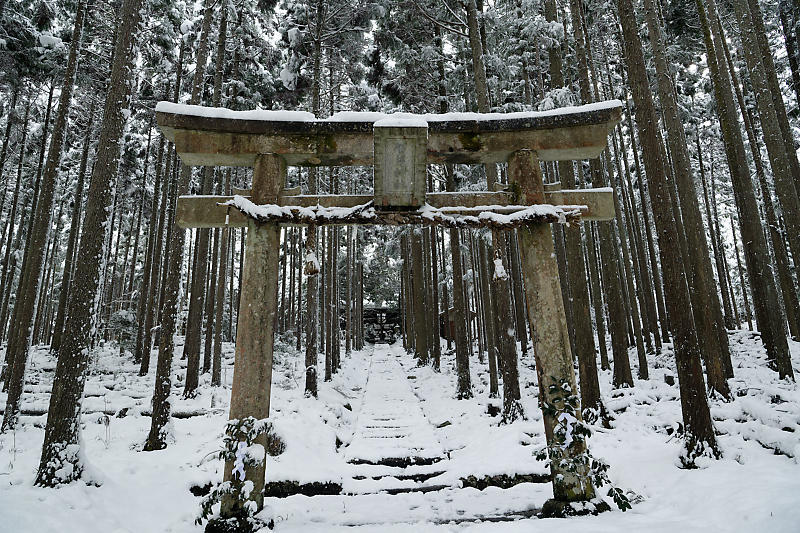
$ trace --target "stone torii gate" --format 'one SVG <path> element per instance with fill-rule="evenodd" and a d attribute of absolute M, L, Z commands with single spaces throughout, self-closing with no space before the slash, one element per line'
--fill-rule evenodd
<path fill-rule="evenodd" d="M 572 431 L 570 423 L 580 419 L 580 409 L 550 224 L 613 219 L 615 214 L 612 189 L 561 190 L 559 184 L 544 184 L 539 162 L 597 158 L 606 147 L 607 133 L 621 119 L 621 102 L 614 101 L 541 113 L 419 115 L 359 113 L 342 113 L 324 121 L 304 112 L 261 111 L 241 112 L 161 102 L 156 108 L 158 125 L 186 165 L 253 167 L 252 189 L 239 196 L 185 196 L 178 199 L 176 221 L 181 228 L 248 227 L 237 332 L 230 419 L 264 419 L 269 415 L 274 330 L 277 307 L 280 224 L 417 224 L 469 227 L 517 228 L 528 315 L 531 324 L 545 429 L 553 478 L 554 504 L 591 500 L 595 495 L 589 472 L 585 441 Z M 302 195 L 286 188 L 286 166 L 374 166 L 374 195 Z M 426 164 L 508 163 L 508 186 L 503 190 L 482 192 L 426 193 Z M 248 498 L 262 509 L 265 459 L 244 466 L 246 479 L 254 482 Z M 247 502 L 241 497 L 223 499 L 222 517 L 241 517 Z M 230 460 L 225 467 L 225 481 L 243 481 Z M 255 442 L 265 442 L 263 433 Z"/>

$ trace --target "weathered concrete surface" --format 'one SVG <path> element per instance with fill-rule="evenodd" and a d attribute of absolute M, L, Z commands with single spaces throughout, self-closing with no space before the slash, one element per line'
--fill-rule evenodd
<path fill-rule="evenodd" d="M 250 417 L 261 420 L 269 416 L 273 355 L 274 331 L 277 313 L 278 267 L 280 240 L 280 230 L 278 224 L 261 224 L 252 220 L 248 224 L 247 242 L 242 273 L 242 291 L 238 315 L 234 371 L 231 395 L 230 420 Z M 254 197 L 262 202 L 274 202 L 285 180 L 286 170 L 285 164 L 279 156 L 269 154 L 259 156 L 254 172 L 253 181 Z M 263 490 L 265 479 L 265 461 L 258 465 L 245 468 L 245 478 L 254 483 L 250 497 L 260 509 L 263 504 Z M 223 498 L 221 513 L 224 517 L 241 516 L 245 502 L 231 496 Z M 233 477 L 233 461 L 227 461 L 224 470 L 224 481 L 231 481 Z M 266 435 L 262 433 L 255 442 L 266 447 Z"/>
<path fill-rule="evenodd" d="M 373 165 L 373 122 L 287 121 L 266 121 L 208 117 L 199 115 L 158 112 L 156 116 L 159 127 L 168 139 L 174 142 L 181 159 L 189 165 L 253 166 L 257 153 L 274 153 L 283 156 L 288 165 L 325 166 Z M 512 152 L 522 149 L 536 150 L 540 160 L 569 160 L 595 158 L 605 149 L 607 132 L 621 119 L 622 107 L 607 107 L 579 112 L 522 118 L 430 121 L 427 156 L 427 163 L 478 163 L 505 162 Z"/>
<path fill-rule="evenodd" d="M 565 390 L 575 396 L 577 389 L 565 312 L 554 249 L 551 226 L 543 224 L 531 224 L 518 229 L 520 255 L 528 315 L 531 324 L 533 343 L 543 414 L 546 438 L 550 454 L 554 499 L 558 501 L 575 501 L 588 500 L 594 497 L 594 489 L 588 470 L 581 460 L 587 449 L 582 438 L 573 438 L 567 430 L 569 442 L 559 442 L 556 428 L 568 420 L 567 425 L 581 420 L 580 400 L 574 400 L 577 405 L 572 414 L 566 403 Z M 514 154 L 509 161 L 509 181 L 514 182 L 531 202 L 545 195 L 539 162 L 534 151 L 521 151 Z M 558 450 L 564 455 L 559 459 L 553 457 L 553 450 Z"/>

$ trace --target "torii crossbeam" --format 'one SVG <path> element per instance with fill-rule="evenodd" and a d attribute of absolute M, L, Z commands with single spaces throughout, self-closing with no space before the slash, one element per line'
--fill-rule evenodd
<path fill-rule="evenodd" d="M 539 162 L 597 158 L 606 147 L 608 131 L 621 119 L 621 102 L 614 101 L 538 113 L 419 115 L 360 113 L 341 113 L 323 120 L 304 112 L 263 111 L 241 112 L 161 102 L 156 108 L 158 125 L 175 147 L 185 165 L 254 167 L 252 189 L 235 196 L 182 196 L 177 203 L 176 222 L 183 228 L 248 227 L 239 312 L 230 419 L 269 417 L 274 327 L 277 308 L 279 224 L 417 224 L 518 229 L 528 317 L 531 324 L 548 447 L 559 449 L 563 460 L 551 460 L 555 501 L 588 501 L 596 495 L 589 475 L 584 441 L 560 443 L 557 428 L 564 413 L 565 391 L 577 391 L 550 223 L 611 220 L 615 214 L 612 188 L 561 190 L 558 184 L 544 185 Z M 374 165 L 374 195 L 302 195 L 286 188 L 286 166 L 339 166 Z M 508 185 L 501 191 L 446 193 L 428 193 L 425 189 L 426 164 L 508 162 Z M 246 469 L 246 478 L 255 484 L 249 498 L 262 508 L 265 462 Z M 245 501 L 223 501 L 222 516 L 240 516 Z M 233 479 L 233 464 L 226 464 L 225 481 Z"/>

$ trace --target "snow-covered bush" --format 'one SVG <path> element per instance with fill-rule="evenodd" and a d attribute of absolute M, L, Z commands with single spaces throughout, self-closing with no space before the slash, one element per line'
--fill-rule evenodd
<path fill-rule="evenodd" d="M 559 470 L 575 473 L 588 474 L 596 490 L 605 485 L 610 487 L 607 493 L 622 512 L 631 508 L 630 500 L 622 490 L 612 485 L 607 473 L 609 466 L 601 459 L 593 457 L 586 446 L 586 440 L 591 434 L 591 430 L 585 422 L 578 418 L 580 403 L 579 398 L 574 392 L 569 382 L 563 379 L 556 381 L 553 377 L 547 388 L 551 402 L 543 401 L 542 413 L 555 421 L 552 443 L 536 452 L 536 459 L 544 461 L 549 460 L 548 467 L 554 462 L 559 465 Z M 574 452 L 581 449 L 579 453 Z"/>
<path fill-rule="evenodd" d="M 232 419 L 227 424 L 223 448 L 217 456 L 226 463 L 233 463 L 231 479 L 216 486 L 201 502 L 201 511 L 195 522 L 200 525 L 204 520 L 215 523 L 215 527 L 221 531 L 254 531 L 265 525 L 254 517 L 259 510 L 259 504 L 253 499 L 254 482 L 246 477 L 247 470 L 263 465 L 266 459 L 266 451 L 263 444 L 256 442 L 263 435 L 271 435 L 271 422 L 267 419 L 257 419 L 253 417 L 239 419 Z M 234 516 L 225 518 L 217 514 L 214 509 L 217 504 L 221 504 L 227 499 Z"/>
<path fill-rule="evenodd" d="M 110 318 L 107 326 L 117 340 L 122 350 L 133 351 L 137 330 L 137 326 L 135 314 L 131 309 L 122 309 L 113 313 Z"/>

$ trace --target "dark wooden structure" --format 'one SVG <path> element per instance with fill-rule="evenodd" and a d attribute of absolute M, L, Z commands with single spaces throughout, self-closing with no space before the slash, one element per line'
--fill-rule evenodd
<path fill-rule="evenodd" d="M 439 313 L 439 331 L 441 337 L 447 340 L 455 340 L 456 331 L 455 324 L 455 309 L 451 306 L 448 310 L 444 310 Z M 469 308 L 467 319 L 468 323 L 475 319 L 477 313 L 473 310 Z"/>
<path fill-rule="evenodd" d="M 392 344 L 397 340 L 400 335 L 401 322 L 400 311 L 395 307 L 383 307 L 365 306 L 363 310 L 364 337 L 366 341 L 373 344 L 382 343 Z"/>

